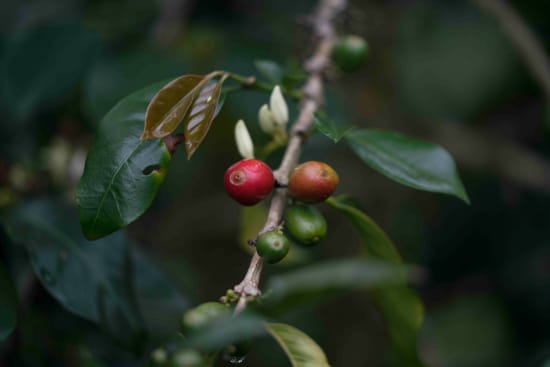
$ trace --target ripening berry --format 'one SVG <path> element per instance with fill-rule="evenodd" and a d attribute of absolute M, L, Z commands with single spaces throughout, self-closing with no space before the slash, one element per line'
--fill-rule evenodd
<path fill-rule="evenodd" d="M 332 195 L 339 181 L 337 173 L 328 165 L 324 163 L 316 161 L 309 161 L 297 166 L 291 173 L 289 178 L 288 189 L 290 195 L 299 201 L 312 204 L 322 202 Z"/>
<path fill-rule="evenodd" d="M 255 159 L 244 159 L 234 164 L 227 169 L 224 178 L 224 183 L 227 194 L 242 205 L 249 206 L 257 204 L 271 193 L 274 187 L 275 182 L 273 173 L 269 166 L 263 162 Z"/>
<path fill-rule="evenodd" d="M 290 235 L 299 243 L 308 246 L 312 246 L 317 244 L 326 236 L 327 230 L 327 223 L 322 213 L 312 206 L 300 205 L 294 205 L 287 210 L 286 217 L 286 227 Z"/>
<path fill-rule="evenodd" d="M 287 254 L 289 250 L 290 246 L 288 238 L 278 230 L 274 230 L 266 233 L 259 237 L 256 243 L 256 249 L 258 253 L 263 259 L 269 263 L 273 264 L 278 262 L 282 260 Z"/>
<path fill-rule="evenodd" d="M 347 35 L 338 39 L 333 46 L 331 56 L 335 64 L 344 72 L 352 72 L 358 69 L 365 62 L 368 51 L 368 44 L 362 37 L 354 35 Z"/>

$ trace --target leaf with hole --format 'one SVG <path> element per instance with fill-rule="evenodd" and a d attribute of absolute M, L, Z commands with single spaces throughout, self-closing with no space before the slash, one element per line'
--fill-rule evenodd
<path fill-rule="evenodd" d="M 423 321 L 423 305 L 419 298 L 407 286 L 397 286 L 371 290 L 383 313 L 392 345 L 391 358 L 399 362 L 395 365 L 403 365 L 417 367 L 422 366 L 417 349 L 417 336 Z M 358 233 L 367 257 L 390 262 L 397 265 L 402 264 L 401 258 L 395 246 L 381 228 L 367 215 L 355 207 L 347 203 L 347 199 L 329 198 L 326 202 L 347 217 Z"/>
<path fill-rule="evenodd" d="M 354 128 L 350 126 L 344 126 L 337 124 L 326 116 L 324 116 L 318 113 L 314 113 L 313 126 L 320 132 L 330 139 L 336 144 Z"/>
<path fill-rule="evenodd" d="M 469 200 L 458 173 L 454 160 L 446 150 L 435 144 L 390 131 L 371 129 L 362 129 L 349 132 L 347 136 L 347 142 L 358 157 L 369 166 L 393 180 L 407 186 L 422 190 L 454 195 L 469 204 Z"/>
<path fill-rule="evenodd" d="M 7 338 L 11 334 L 15 327 L 17 322 L 17 299 L 15 289 L 7 271 L 2 263 L 0 263 L 0 336 L 0 342 Z"/>
<path fill-rule="evenodd" d="M 266 323 L 265 327 L 267 331 L 277 342 L 285 352 L 289 359 L 293 367 L 330 367 L 325 354 L 318 344 L 310 337 L 301 331 L 290 325 L 279 323 Z"/>
<path fill-rule="evenodd" d="M 120 101 L 102 120 L 94 142 L 88 154 L 83 175 L 77 187 L 76 198 L 79 216 L 83 232 L 88 239 L 97 239 L 126 226 L 135 220 L 149 208 L 164 178 L 171 156 L 163 141 L 158 139 L 141 141 L 140 136 L 147 106 L 150 100 L 160 88 L 162 84 L 155 84 L 132 94 Z"/>

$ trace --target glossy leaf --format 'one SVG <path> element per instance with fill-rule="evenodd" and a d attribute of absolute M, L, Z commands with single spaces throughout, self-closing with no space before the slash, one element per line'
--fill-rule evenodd
<path fill-rule="evenodd" d="M 50 200 L 37 200 L 17 208 L 8 218 L 8 233 L 14 242 L 23 244 L 28 251 L 32 267 L 37 277 L 50 294 L 67 310 L 86 319 L 98 323 L 115 337 L 129 347 L 140 349 L 144 342 L 147 330 L 156 332 L 158 323 L 146 323 L 152 319 L 150 314 L 144 321 L 141 311 L 152 304 L 163 306 L 155 311 L 179 308 L 178 313 L 172 313 L 171 325 L 176 325 L 181 311 L 187 307 L 188 303 L 147 261 L 143 256 L 133 250 L 123 232 L 92 242 L 86 240 L 80 231 L 74 209 Z M 169 303 L 173 304 L 169 307 L 165 307 Z"/>
<path fill-rule="evenodd" d="M 191 104 L 189 111 L 185 118 L 184 134 L 185 138 L 185 147 L 187 154 L 189 159 L 205 138 L 210 128 L 215 115 L 220 110 L 216 109 L 220 98 L 221 90 L 225 77 L 222 76 L 217 82 L 212 82 L 205 84 Z"/>
<path fill-rule="evenodd" d="M 216 112 L 222 85 L 225 80 L 225 75 L 217 81 L 211 80 L 220 75 L 218 71 L 205 76 L 193 75 L 185 75 L 174 80 L 163 87 L 153 98 L 147 109 L 144 129 L 141 139 L 156 138 L 161 138 L 175 131 L 181 122 L 184 122 L 185 147 L 189 159 L 203 141 L 210 128 L 211 124 Z"/>
<path fill-rule="evenodd" d="M 17 322 L 17 299 L 15 289 L 5 268 L 1 262 L 0 265 L 0 343 L 11 334 L 15 327 Z"/>
<path fill-rule="evenodd" d="M 268 323 L 264 326 L 286 353 L 293 367 L 328 367 L 330 366 L 324 352 L 313 339 L 301 331 L 289 325 L 280 323 Z"/>
<path fill-rule="evenodd" d="M 416 367 L 423 366 L 418 356 L 417 345 L 418 333 L 423 321 L 423 306 L 419 298 L 408 288 L 404 286 L 397 286 L 373 290 L 372 293 L 379 304 L 384 315 L 392 346 L 391 358 L 395 361 L 395 365 L 404 365 Z M 328 198 L 327 203 L 344 214 L 350 221 L 359 234 L 363 248 L 366 253 L 367 257 L 386 261 L 396 264 L 401 264 L 402 260 L 395 246 L 380 227 L 368 216 L 357 208 L 338 198 Z"/>
<path fill-rule="evenodd" d="M 329 119 L 329 118 L 318 113 L 314 113 L 313 126 L 320 132 L 326 136 L 330 139 L 335 143 L 337 143 L 353 129 L 353 127 L 347 126 L 342 126 L 337 124 Z"/>
<path fill-rule="evenodd" d="M 95 34 L 75 24 L 51 24 L 26 30 L 18 34 L 8 43 L 0 70 L 0 102 L 3 108 L 16 118 L 25 119 L 38 109 L 56 102 L 70 91 L 84 75 L 98 49 L 99 41 Z"/>
<path fill-rule="evenodd" d="M 421 140 L 390 131 L 370 129 L 362 129 L 349 132 L 347 136 L 347 141 L 354 152 L 369 166 L 393 180 L 410 187 L 422 190 L 454 195 L 469 204 L 469 200 L 459 176 L 454 161 L 448 152 L 440 146 Z"/>
<path fill-rule="evenodd" d="M 302 303 L 308 303 L 336 292 L 347 291 L 358 289 L 374 289 L 380 287 L 388 287 L 406 284 L 409 277 L 409 269 L 402 265 L 373 260 L 357 259 L 347 259 L 329 261 L 305 267 L 276 276 L 271 278 L 266 289 L 271 291 L 265 300 L 266 306 L 273 308 L 280 312 L 285 309 L 290 309 Z"/>
<path fill-rule="evenodd" d="M 144 129 L 141 139 L 156 138 L 161 138 L 168 135 L 174 131 L 185 116 L 201 87 L 205 85 L 211 78 L 201 75 L 184 75 L 173 80 L 161 88 L 151 101 L 147 108 Z"/>
<path fill-rule="evenodd" d="M 151 204 L 164 178 L 171 156 L 162 140 L 140 140 L 146 108 L 150 100 L 160 88 L 162 84 L 155 84 L 132 94 L 119 102 L 102 120 L 94 142 L 88 154 L 84 171 L 77 188 L 76 199 L 81 226 L 86 238 L 95 239 L 105 236 L 129 224 L 146 211 Z"/>

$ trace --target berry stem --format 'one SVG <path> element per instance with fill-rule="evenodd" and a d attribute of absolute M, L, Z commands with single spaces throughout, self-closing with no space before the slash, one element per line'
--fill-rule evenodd
<path fill-rule="evenodd" d="M 346 0 L 320 0 L 317 9 L 311 17 L 314 35 L 317 40 L 317 46 L 315 52 L 304 64 L 308 77 L 302 89 L 302 94 L 299 100 L 299 114 L 291 130 L 289 140 L 283 158 L 279 167 L 274 173 L 276 181 L 281 185 L 287 186 L 289 173 L 297 164 L 301 151 L 305 131 L 309 130 L 313 122 L 313 115 L 323 102 L 323 75 L 329 66 L 330 62 L 330 54 L 335 35 L 333 20 L 346 6 Z M 263 267 L 263 261 L 256 251 L 252 258 L 244 279 L 233 288 L 239 295 L 239 300 L 235 309 L 235 314 L 240 313 L 246 308 L 249 296 L 255 297 L 260 294 L 259 284 Z M 263 234 L 279 226 L 282 220 L 283 213 L 287 202 L 287 187 L 280 187 L 275 190 L 265 224 L 259 235 Z"/>

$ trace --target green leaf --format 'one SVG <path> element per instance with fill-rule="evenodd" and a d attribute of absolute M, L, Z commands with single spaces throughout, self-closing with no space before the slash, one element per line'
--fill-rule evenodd
<path fill-rule="evenodd" d="M 73 209 L 50 200 L 36 200 L 15 209 L 8 218 L 7 225 L 8 233 L 14 242 L 23 244 L 28 251 L 32 267 L 37 277 L 50 294 L 67 310 L 86 319 L 97 323 L 127 346 L 139 350 L 145 341 L 146 329 L 155 332 L 157 323 L 146 324 L 152 319 L 151 314 L 144 321 L 141 311 L 152 305 L 160 306 L 155 312 L 177 309 L 177 313 L 173 313 L 170 322 L 174 331 L 182 310 L 188 306 L 188 302 L 163 279 L 155 268 L 150 265 L 143 256 L 133 250 L 123 232 L 92 242 L 86 240 L 82 235 Z M 174 303 L 167 307 L 168 302 Z"/>
<path fill-rule="evenodd" d="M 360 129 L 348 133 L 347 140 L 352 150 L 369 166 L 391 179 L 407 186 L 422 190 L 453 195 L 468 203 L 469 199 L 458 174 L 454 161 L 448 152 L 440 146 L 421 140 L 390 131 L 370 129 Z"/>
<path fill-rule="evenodd" d="M 255 68 L 264 76 L 266 77 L 268 81 L 274 84 L 281 84 L 282 80 L 283 80 L 284 72 L 281 66 L 275 62 L 270 60 L 255 60 L 254 63 Z"/>
<path fill-rule="evenodd" d="M 50 105 L 64 96 L 75 86 L 85 73 L 98 48 L 98 38 L 92 33 L 75 24 L 51 24 L 30 29 L 17 34 L 8 45 L 0 69 L 0 93 L 2 106 L 16 118 L 24 119 L 31 115 L 36 109 Z"/>
<path fill-rule="evenodd" d="M 417 352 L 417 336 L 423 321 L 423 306 L 419 298 L 408 288 L 404 286 L 396 286 L 387 288 L 373 290 L 372 293 L 379 304 L 384 315 L 393 349 L 391 355 L 393 365 L 398 366 L 403 365 L 417 367 L 422 366 Z M 338 198 L 328 198 L 327 203 L 344 214 L 350 221 L 359 234 L 362 245 L 368 257 L 386 261 L 396 264 L 401 264 L 402 260 L 395 246 L 380 227 L 368 216 L 357 208 Z"/>
<path fill-rule="evenodd" d="M 330 139 L 335 143 L 337 143 L 353 129 L 353 127 L 347 126 L 340 126 L 329 119 L 329 118 L 318 113 L 314 113 L 313 126 L 320 132 L 326 136 Z"/>
<path fill-rule="evenodd" d="M 76 199 L 81 226 L 86 238 L 95 239 L 105 236 L 131 223 L 147 210 L 151 204 L 164 178 L 171 156 L 163 141 L 158 139 L 140 141 L 147 104 L 160 88 L 162 84 L 155 84 L 132 94 L 120 101 L 103 119 L 87 158 L 84 171 L 77 188 Z"/>
<path fill-rule="evenodd" d="M 17 322 L 17 299 L 15 289 L 5 268 L 1 262 L 0 265 L 0 343 L 11 334 L 15 327 Z"/>
<path fill-rule="evenodd" d="M 191 347 L 203 350 L 216 350 L 248 338 L 259 336 L 265 333 L 264 327 L 265 319 L 261 316 L 246 310 L 235 316 L 229 315 L 226 317 L 221 317 L 211 324 L 197 332 L 189 335 L 186 344 Z"/>
<path fill-rule="evenodd" d="M 265 300 L 266 306 L 280 312 L 286 309 L 291 309 L 302 303 L 309 303 L 334 293 L 342 291 L 349 291 L 355 289 L 369 289 L 406 284 L 409 277 L 409 269 L 402 265 L 373 260 L 357 259 L 347 259 L 343 260 L 336 260 L 320 263 L 282 274 L 271 278 L 266 289 L 271 290 Z"/>
<path fill-rule="evenodd" d="M 330 366 L 323 351 L 316 342 L 303 332 L 289 325 L 280 323 L 268 323 L 264 325 L 266 329 L 278 343 L 287 355 L 293 367 L 328 367 Z"/>
<path fill-rule="evenodd" d="M 144 253 L 137 251 L 133 251 L 134 279 L 137 303 L 146 325 L 150 336 L 159 342 L 177 332 L 179 328 L 179 322 L 182 312 L 190 307 L 190 303 L 188 299 L 183 297 L 177 289 L 155 265 L 148 260 Z"/>

